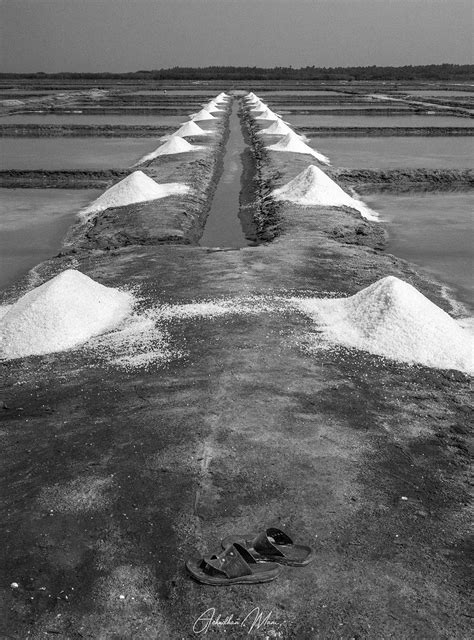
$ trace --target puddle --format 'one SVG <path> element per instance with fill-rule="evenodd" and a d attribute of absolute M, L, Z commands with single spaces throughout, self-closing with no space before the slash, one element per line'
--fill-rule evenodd
<path fill-rule="evenodd" d="M 249 222 L 240 218 L 240 199 L 244 169 L 242 159 L 247 149 L 238 115 L 238 102 L 234 99 L 229 122 L 230 131 L 225 150 L 222 175 L 217 185 L 213 200 L 200 245 L 206 247 L 239 248 L 254 245 L 252 227 Z"/>

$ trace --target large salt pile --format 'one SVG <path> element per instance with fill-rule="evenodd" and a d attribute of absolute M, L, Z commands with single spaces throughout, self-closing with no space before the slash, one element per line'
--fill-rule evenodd
<path fill-rule="evenodd" d="M 214 99 L 214 102 L 218 104 L 222 102 L 225 102 L 230 99 L 230 96 L 223 92 L 219 93 Z"/>
<path fill-rule="evenodd" d="M 142 157 L 137 164 L 141 164 L 146 161 L 151 160 L 159 156 L 185 153 L 204 149 L 207 147 L 196 145 L 192 145 L 181 137 L 177 136 L 172 136 L 169 140 L 149 154 Z"/>
<path fill-rule="evenodd" d="M 21 297 L 0 320 L 0 359 L 12 359 L 32 355 L 38 355 L 70 349 L 86 342 L 92 337 L 113 329 L 123 321 L 132 310 L 134 299 L 131 294 L 101 285 L 78 271 L 69 269 Z"/>
<path fill-rule="evenodd" d="M 220 109 L 218 104 L 213 101 L 208 102 L 208 103 L 203 105 L 203 109 L 204 109 L 210 113 L 213 112 L 223 112 L 224 110 L 225 109 Z"/>
<path fill-rule="evenodd" d="M 276 189 L 272 192 L 272 196 L 277 200 L 283 200 L 306 206 L 328 206 L 332 207 L 347 206 L 358 210 L 363 217 L 370 220 L 378 220 L 378 215 L 363 203 L 363 202 L 352 197 L 347 193 L 319 168 L 313 165 L 310 165 L 284 186 Z"/>
<path fill-rule="evenodd" d="M 288 125 L 284 123 L 284 121 L 279 118 L 275 119 L 270 126 L 258 132 L 258 135 L 278 135 L 282 136 L 291 133 L 296 134 Z"/>
<path fill-rule="evenodd" d="M 289 133 L 276 143 L 265 148 L 276 151 L 299 153 L 311 155 L 324 164 L 329 164 L 329 159 L 312 148 L 301 140 L 294 132 Z"/>
<path fill-rule="evenodd" d="M 276 121 L 281 118 L 280 117 L 280 116 L 268 108 L 265 108 L 262 113 L 259 114 L 261 115 L 256 115 L 256 119 L 261 120 L 265 120 Z"/>
<path fill-rule="evenodd" d="M 169 195 L 186 193 L 190 190 L 187 185 L 179 183 L 173 183 L 159 184 L 141 171 L 135 171 L 122 180 L 108 189 L 86 208 L 81 211 L 81 216 L 85 216 L 105 210 L 109 208 L 124 206 L 136 203 L 148 201 L 165 197 Z"/>
<path fill-rule="evenodd" d="M 163 137 L 159 140 L 168 140 L 172 137 L 176 137 L 176 136 L 184 138 L 184 137 L 205 136 L 211 135 L 211 132 L 205 131 L 200 127 L 193 121 L 188 121 L 172 134 Z"/>
<path fill-rule="evenodd" d="M 455 369 L 468 373 L 474 372 L 472 335 L 460 327 L 458 323 L 409 284 L 393 276 L 389 276 L 378 281 L 347 299 L 322 299 L 299 300 L 296 305 L 314 319 L 328 340 L 348 347 L 352 347 L 399 361 L 422 364 L 431 367 L 445 369 Z"/>
<path fill-rule="evenodd" d="M 199 112 L 192 114 L 191 113 L 190 119 L 194 121 L 199 121 L 210 120 L 217 119 L 213 115 L 206 110 L 202 108 Z"/>

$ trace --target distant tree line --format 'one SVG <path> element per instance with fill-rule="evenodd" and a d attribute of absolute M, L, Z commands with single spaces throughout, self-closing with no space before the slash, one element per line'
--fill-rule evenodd
<path fill-rule="evenodd" d="M 205 81 L 210 80 L 269 80 L 320 81 L 342 80 L 349 81 L 419 81 L 423 80 L 446 81 L 466 81 L 474 79 L 474 65 L 445 64 L 392 67 L 388 66 L 346 67 L 329 68 L 310 66 L 300 68 L 286 67 L 263 68 L 257 67 L 224 67 L 220 66 L 204 67 L 175 67 L 167 69 L 146 70 L 124 73 L 76 73 L 68 72 L 49 74 L 42 72 L 24 74 L 10 73 L 0 73 L 0 78 L 65 79 L 128 79 Z"/>

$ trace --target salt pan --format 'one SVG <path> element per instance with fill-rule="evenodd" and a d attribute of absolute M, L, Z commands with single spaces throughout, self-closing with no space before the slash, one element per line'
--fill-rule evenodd
<path fill-rule="evenodd" d="M 319 299 L 299 300 L 295 303 L 303 311 L 313 318 L 327 340 L 349 347 L 353 347 L 402 362 L 415 363 L 442 369 L 455 369 L 468 373 L 474 373 L 473 350 L 473 337 L 450 316 L 409 284 L 393 276 L 389 276 L 378 281 L 347 299 Z"/>
<path fill-rule="evenodd" d="M 311 155 L 324 164 L 329 164 L 329 159 L 315 150 L 305 143 L 294 133 L 289 133 L 275 144 L 265 147 L 269 150 L 298 153 Z"/>
<path fill-rule="evenodd" d="M 114 207 L 126 206 L 132 204 L 161 198 L 175 194 L 182 194 L 187 192 L 191 189 L 187 185 L 179 183 L 171 183 L 159 184 L 141 171 L 135 171 L 122 180 L 108 189 L 91 204 L 80 212 L 81 217 L 86 217 L 92 214 Z"/>
<path fill-rule="evenodd" d="M 329 206 L 333 207 L 346 206 L 356 209 L 365 218 L 371 220 L 378 220 L 378 215 L 368 207 L 361 201 L 354 198 L 347 193 L 319 168 L 313 165 L 310 165 L 288 183 L 272 192 L 273 197 L 277 200 L 283 200 L 306 206 Z"/>
<path fill-rule="evenodd" d="M 129 293 L 104 286 L 76 270 L 69 269 L 21 297 L 8 311 L 0 321 L 0 359 L 11 359 L 60 351 L 79 346 L 95 336 L 115 328 L 128 316 L 132 309 L 134 302 L 133 296 Z"/>
<path fill-rule="evenodd" d="M 159 156 L 191 152 L 206 149 L 206 146 L 192 145 L 182 138 L 178 136 L 174 136 L 162 145 L 149 154 L 142 157 L 137 164 L 141 164 L 145 162 L 153 159 Z"/>

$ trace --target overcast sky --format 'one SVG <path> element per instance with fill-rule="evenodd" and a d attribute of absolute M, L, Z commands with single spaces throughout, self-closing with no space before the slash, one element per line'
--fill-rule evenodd
<path fill-rule="evenodd" d="M 115 72 L 178 66 L 232 65 L 237 66 L 323 66 L 392 65 L 471 62 L 472 0 L 0 0 L 2 70 L 12 72 L 106 71 Z"/>

